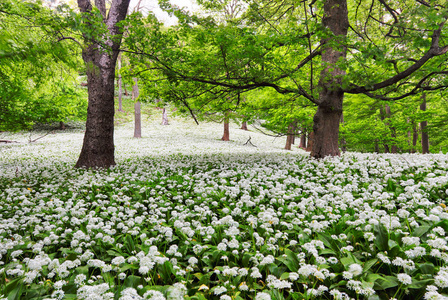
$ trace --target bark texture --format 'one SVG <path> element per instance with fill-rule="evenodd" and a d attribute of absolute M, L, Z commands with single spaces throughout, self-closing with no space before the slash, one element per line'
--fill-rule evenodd
<path fill-rule="evenodd" d="M 224 118 L 224 130 L 223 135 L 221 139 L 223 141 L 228 141 L 230 140 L 229 123 L 230 119 L 229 116 L 229 112 L 226 112 Z"/>
<path fill-rule="evenodd" d="M 120 73 L 118 73 L 118 108 L 119 106 L 118 111 L 122 112 L 124 111 L 122 105 L 123 88 L 122 85 L 122 77 Z M 119 56 L 117 61 L 118 63 L 118 71 L 120 71 L 121 67 L 121 56 Z"/>
<path fill-rule="evenodd" d="M 296 124 L 295 122 L 291 122 L 288 126 L 288 132 L 285 146 L 285 150 L 291 150 L 292 146 L 292 145 L 294 142 L 294 136 Z"/>
<path fill-rule="evenodd" d="M 114 157 L 114 143 L 113 139 L 114 125 L 114 94 L 115 72 L 116 63 L 122 34 L 117 23 L 125 19 L 130 0 L 113 0 L 107 18 L 103 5 L 104 1 L 98 1 L 99 8 L 103 16 L 103 20 L 108 28 L 108 34 L 105 41 L 100 43 L 94 40 L 87 34 L 84 35 L 86 45 L 82 52 L 82 56 L 86 66 L 88 90 L 88 106 L 86 128 L 81 153 L 75 167 L 80 167 L 93 168 L 98 167 L 107 168 L 115 164 Z M 90 0 L 78 0 L 78 6 L 80 10 L 86 17 L 85 22 L 89 25 L 94 22 L 90 19 L 89 15 L 92 11 L 92 6 Z M 105 45 L 111 51 L 104 51 Z"/>
<path fill-rule="evenodd" d="M 411 153 L 415 153 L 416 152 L 416 148 L 418 137 L 418 129 L 416 124 L 414 124 L 413 127 L 412 142 L 412 146 Z"/>
<path fill-rule="evenodd" d="M 141 138 L 141 105 L 140 101 L 137 100 L 139 95 L 138 81 L 137 78 L 134 78 L 134 84 L 132 94 L 132 98 L 134 101 L 134 117 L 135 121 L 134 132 L 134 138 Z"/>
<path fill-rule="evenodd" d="M 311 152 L 313 148 L 314 138 L 314 132 L 311 132 L 308 136 L 308 144 L 306 150 L 306 151 Z"/>
<path fill-rule="evenodd" d="M 304 129 L 302 129 L 302 134 L 300 136 L 300 141 L 299 148 L 305 149 L 307 148 L 306 137 L 306 130 Z"/>
<path fill-rule="evenodd" d="M 421 137 L 422 153 L 424 154 L 428 154 L 429 152 L 429 136 L 427 130 L 427 126 L 428 122 L 427 121 L 423 121 L 420 123 L 421 131 Z M 423 94 L 422 97 L 422 102 L 420 106 L 420 110 L 422 111 L 426 111 L 426 94 Z"/>
<path fill-rule="evenodd" d="M 167 110 L 164 106 L 162 114 L 162 121 L 161 125 L 169 125 L 167 111 Z"/>
<path fill-rule="evenodd" d="M 339 43 L 338 47 L 329 45 L 344 40 L 349 26 L 347 4 L 347 0 L 326 0 L 324 6 L 323 25 L 330 30 L 333 35 L 322 41 L 325 45 L 322 55 L 322 60 L 324 67 L 321 73 L 319 84 L 320 91 L 319 95 L 318 108 L 313 120 L 314 139 L 312 149 L 311 156 L 315 158 L 322 158 L 326 156 L 336 156 L 340 155 L 338 144 L 339 128 L 339 124 L 342 112 L 342 106 L 344 94 L 342 87 L 342 80 L 345 74 L 345 70 L 341 69 L 338 65 L 338 61 L 344 60 L 346 56 L 347 50 L 345 46 Z"/>
<path fill-rule="evenodd" d="M 244 130 L 248 131 L 247 122 L 245 121 L 241 123 L 243 124 L 242 125 L 240 129 L 243 130 Z"/>

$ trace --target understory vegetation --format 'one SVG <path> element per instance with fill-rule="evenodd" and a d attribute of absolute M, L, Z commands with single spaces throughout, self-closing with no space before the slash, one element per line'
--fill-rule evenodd
<path fill-rule="evenodd" d="M 300 150 L 282 151 L 284 139 L 268 137 L 253 131 L 247 132 L 232 127 L 232 142 L 219 142 L 221 126 L 216 124 L 196 125 L 189 121 L 172 118 L 169 126 L 162 126 L 154 119 L 143 128 L 143 139 L 132 139 L 132 125 L 121 125 L 116 131 L 117 165 L 107 170 L 74 169 L 73 164 L 81 147 L 82 130 L 53 134 L 36 142 L 4 145 L 0 149 L 0 291 L 5 299 L 323 299 L 443 299 L 448 287 L 447 248 L 448 214 L 446 206 L 448 187 L 448 156 L 443 154 L 374 154 L 346 153 L 340 157 L 315 160 Z M 243 145 L 249 135 L 256 147 Z M 20 140 L 21 134 L 17 133 L 6 138 Z"/>

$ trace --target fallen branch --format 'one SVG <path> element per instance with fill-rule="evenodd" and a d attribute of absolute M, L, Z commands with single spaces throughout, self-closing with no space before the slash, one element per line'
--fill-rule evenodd
<path fill-rule="evenodd" d="M 9 140 L 0 140 L 0 143 L 18 143 L 20 142 Z"/>
<path fill-rule="evenodd" d="M 38 140 L 50 134 L 50 133 L 54 133 L 54 131 L 52 130 L 48 132 L 44 135 L 37 138 L 33 140 L 31 140 L 31 134 L 30 132 L 29 143 L 37 142 L 36 141 Z"/>
<path fill-rule="evenodd" d="M 245 145 L 250 145 L 254 147 L 258 147 L 254 145 L 251 141 L 251 136 L 249 136 L 249 138 L 244 145 L 247 146 Z"/>

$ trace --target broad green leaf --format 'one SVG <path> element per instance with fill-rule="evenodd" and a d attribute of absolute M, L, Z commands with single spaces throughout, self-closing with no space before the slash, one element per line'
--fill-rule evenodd
<path fill-rule="evenodd" d="M 381 224 L 376 224 L 374 228 L 375 240 L 374 242 L 377 247 L 380 251 L 386 251 L 389 249 L 388 246 L 388 240 L 389 242 L 388 234 L 387 230 L 385 226 Z"/>

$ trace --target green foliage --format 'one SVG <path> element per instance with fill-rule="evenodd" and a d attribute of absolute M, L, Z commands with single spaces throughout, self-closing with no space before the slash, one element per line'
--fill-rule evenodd
<path fill-rule="evenodd" d="M 7 1 L 0 5 L 0 100 L 0 130 L 19 130 L 29 128 L 36 122 L 45 123 L 60 121 L 65 121 L 69 118 L 80 119 L 84 118 L 87 105 L 86 91 L 80 87 L 77 77 L 80 58 L 67 42 L 57 40 L 48 32 L 50 29 L 38 26 L 40 22 L 50 21 L 55 22 L 52 12 L 35 3 Z"/>
<path fill-rule="evenodd" d="M 419 97 L 410 97 L 404 100 L 393 102 L 385 102 L 377 101 L 361 95 L 346 95 L 344 105 L 344 122 L 340 128 L 340 139 L 349 151 L 372 152 L 378 151 L 384 153 L 386 146 L 390 149 L 393 144 L 398 148 L 398 152 L 421 152 L 421 133 L 420 122 L 424 121 L 428 121 L 427 131 L 429 135 L 430 145 L 431 152 L 448 151 L 448 142 L 445 137 L 448 129 L 445 125 L 448 118 L 448 106 L 443 93 L 431 93 L 426 95 L 427 99 L 427 111 L 420 111 L 420 105 L 423 100 Z M 386 117 L 385 110 L 385 105 L 389 106 L 391 111 L 391 115 Z M 416 146 L 413 145 L 413 135 L 415 131 L 417 135 Z"/>

